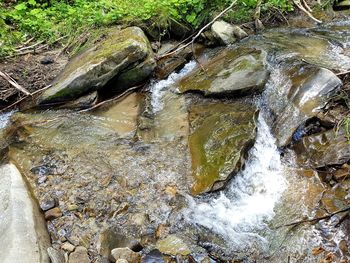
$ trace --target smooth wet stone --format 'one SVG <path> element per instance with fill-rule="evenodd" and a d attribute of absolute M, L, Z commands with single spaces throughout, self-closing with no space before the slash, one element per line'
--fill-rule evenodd
<path fill-rule="evenodd" d="M 217 104 L 206 104 L 193 106 L 190 110 L 190 124 L 193 130 L 189 137 L 189 144 L 192 160 L 192 174 L 194 182 L 191 190 L 193 194 L 198 194 L 221 189 L 233 175 L 240 171 L 244 163 L 245 156 L 254 143 L 256 135 L 256 126 L 258 109 L 255 106 L 241 103 L 225 104 L 215 103 Z"/>
<path fill-rule="evenodd" d="M 327 166 L 332 165 L 340 165 L 346 163 L 350 158 L 350 147 L 348 138 L 347 138 L 345 130 L 342 128 L 337 131 L 331 130 L 317 134 L 312 135 L 305 137 L 291 148 L 295 151 L 297 157 L 296 161 L 301 165 L 313 168 L 318 168 Z"/>
<path fill-rule="evenodd" d="M 70 254 L 69 257 L 68 263 L 90 263 L 89 257 L 88 256 L 87 249 L 85 247 L 79 246 L 75 249 L 75 251 Z"/>
<path fill-rule="evenodd" d="M 24 181 L 21 175 L 15 166 L 11 164 L 0 166 L 0 238 L 0 262 L 5 263 L 25 262 L 28 263 L 49 263 L 49 257 L 46 251 L 50 244 L 50 240 L 47 233 L 45 221 L 44 221 L 37 205 L 31 198 Z"/>
<path fill-rule="evenodd" d="M 113 262 L 115 262 L 121 259 L 123 260 L 127 260 L 129 262 L 134 262 L 136 263 L 141 262 L 141 256 L 140 254 L 133 251 L 129 248 L 125 247 L 126 248 L 116 248 L 111 251 L 111 256 L 113 260 Z"/>
<path fill-rule="evenodd" d="M 128 247 L 132 240 L 129 238 L 114 231 L 110 229 L 104 229 L 99 236 L 97 243 L 97 249 L 99 254 L 105 257 L 110 257 L 112 249 L 117 248 L 124 247 Z"/>
<path fill-rule="evenodd" d="M 117 92 L 121 92 L 134 85 L 141 82 L 148 77 L 155 67 L 155 63 L 152 50 L 149 41 L 141 29 L 137 27 L 130 27 L 125 29 L 111 31 L 109 35 L 96 46 L 84 51 L 79 55 L 69 62 L 61 74 L 57 78 L 53 84 L 53 86 L 44 92 L 39 99 L 39 103 L 44 104 L 62 102 L 69 100 L 75 99 L 86 93 L 100 89 L 108 85 L 108 88 Z"/>
<path fill-rule="evenodd" d="M 288 79 L 280 85 L 276 86 L 276 89 L 271 92 L 269 100 L 271 101 L 270 106 L 276 117 L 272 126 L 272 130 L 277 140 L 278 146 L 284 146 L 290 143 L 293 135 L 299 126 L 305 124 L 306 121 L 318 115 L 339 89 L 342 83 L 341 81 L 334 73 L 327 69 L 314 67 L 307 65 L 297 65 L 290 69 L 285 69 L 284 73 L 285 73 Z"/>
<path fill-rule="evenodd" d="M 66 242 L 62 244 L 61 249 L 62 249 L 69 252 L 73 252 L 75 250 L 75 246 L 72 244 L 68 242 Z"/>
<path fill-rule="evenodd" d="M 343 50 L 341 46 L 333 41 L 331 41 L 324 36 L 318 35 L 306 30 L 283 30 L 272 30 L 262 34 L 262 39 L 257 40 L 253 39 L 246 43 L 251 45 L 266 49 L 274 54 L 277 60 L 282 62 L 288 59 L 292 58 L 304 61 L 310 64 L 334 70 L 346 70 L 350 68 L 350 58 L 342 54 Z M 330 33 L 324 33 L 327 35 Z"/>
<path fill-rule="evenodd" d="M 192 252 L 191 251 L 186 243 L 180 238 L 175 235 L 170 235 L 163 240 L 159 240 L 156 245 L 157 249 L 162 253 L 175 256 L 177 255 L 181 255 L 185 256 L 190 254 Z"/>
<path fill-rule="evenodd" d="M 55 249 L 51 247 L 50 246 L 47 250 L 49 256 L 51 261 L 51 263 L 64 263 L 66 262 L 64 253 L 60 250 Z"/>
<path fill-rule="evenodd" d="M 203 63 L 201 68 L 199 66 L 179 82 L 179 88 L 180 92 L 194 91 L 198 91 L 202 92 L 206 95 L 246 94 L 253 92 L 261 91 L 267 80 L 269 73 L 267 68 L 266 59 L 267 53 L 264 51 L 251 48 L 240 47 L 238 48 L 227 48 L 221 51 L 214 57 Z M 202 67 L 205 69 L 205 73 L 202 68 Z"/>

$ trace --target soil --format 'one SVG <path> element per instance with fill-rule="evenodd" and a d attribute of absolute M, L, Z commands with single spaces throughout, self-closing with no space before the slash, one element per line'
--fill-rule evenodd
<path fill-rule="evenodd" d="M 64 54 L 60 54 L 60 49 L 53 49 L 55 50 L 50 50 L 37 54 L 29 54 L 0 61 L 0 71 L 7 74 L 17 82 L 17 83 L 30 92 L 43 88 L 49 85 L 64 67 L 68 61 L 68 57 Z M 16 89 L 7 81 L 4 78 L 0 77 L 0 109 L 6 106 L 24 96 L 24 95 Z"/>

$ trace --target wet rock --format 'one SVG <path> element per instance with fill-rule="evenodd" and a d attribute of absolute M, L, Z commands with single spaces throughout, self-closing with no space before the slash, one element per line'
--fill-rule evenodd
<path fill-rule="evenodd" d="M 271 103 L 273 110 L 277 117 L 273 124 L 272 130 L 277 140 L 278 146 L 284 146 L 291 142 L 293 134 L 299 126 L 304 124 L 308 120 L 315 116 L 322 111 L 325 106 L 336 93 L 341 85 L 341 81 L 334 73 L 327 69 L 314 67 L 307 65 L 300 65 L 286 71 L 291 81 L 287 81 L 281 85 L 277 87 L 279 90 L 272 91 L 272 99 L 277 99 L 279 103 Z"/>
<path fill-rule="evenodd" d="M 0 213 L 1 217 L 0 224 L 0 262 L 5 263 L 23 262 L 32 263 L 49 263 L 49 257 L 47 253 L 47 249 L 50 245 L 50 240 L 46 229 L 46 225 L 43 219 L 38 206 L 31 198 L 31 196 L 21 175 L 15 166 L 11 164 L 0 166 Z"/>
<path fill-rule="evenodd" d="M 128 261 L 124 259 L 119 259 L 115 262 L 118 263 L 128 263 Z"/>
<path fill-rule="evenodd" d="M 177 255 L 181 255 L 185 256 L 190 254 L 192 252 L 191 251 L 186 243 L 180 238 L 175 235 L 169 235 L 168 237 L 164 239 L 157 242 L 156 246 L 158 250 L 162 253 L 175 256 Z"/>
<path fill-rule="evenodd" d="M 111 229 L 104 229 L 106 230 L 102 231 L 99 237 L 97 244 L 97 249 L 100 255 L 104 256 L 105 257 L 109 257 L 111 254 L 111 250 L 114 248 L 128 247 L 132 250 L 136 252 L 140 251 L 139 248 L 142 247 L 137 240 L 130 239 L 123 235 L 116 232 Z"/>
<path fill-rule="evenodd" d="M 75 250 L 75 246 L 68 242 L 66 242 L 62 244 L 61 249 L 62 249 L 69 252 L 73 252 Z"/>
<path fill-rule="evenodd" d="M 318 168 L 327 166 L 332 165 L 337 165 L 346 163 L 350 158 L 350 149 L 348 139 L 346 135 L 346 131 L 342 128 L 338 131 L 331 130 L 317 134 L 308 136 L 303 138 L 302 140 L 295 144 L 292 148 L 295 152 L 297 156 L 297 162 L 301 165 L 313 168 Z"/>
<path fill-rule="evenodd" d="M 226 184 L 229 179 L 241 169 L 244 163 L 244 157 L 253 144 L 256 136 L 256 130 L 257 108 L 251 105 L 238 103 L 230 104 L 218 104 L 213 104 L 193 106 L 190 110 L 190 121 L 193 131 L 189 137 L 189 144 L 192 160 L 192 174 L 194 181 L 192 188 L 192 193 L 197 194 L 220 189 Z"/>
<path fill-rule="evenodd" d="M 227 45 L 232 44 L 236 42 L 236 38 L 234 34 L 234 30 L 232 25 L 224 21 L 217 21 L 213 23 L 211 27 L 211 31 L 212 31 L 214 36 L 218 39 L 221 44 Z"/>
<path fill-rule="evenodd" d="M 148 40 L 141 29 L 137 27 L 131 27 L 123 30 L 114 30 L 103 40 L 98 45 L 83 52 L 72 60 L 68 64 L 61 74 L 55 81 L 52 87 L 45 91 L 38 101 L 42 104 L 51 103 L 58 103 L 77 98 L 86 93 L 100 89 L 108 85 L 108 88 L 117 92 L 121 92 L 147 78 L 153 70 L 155 66 L 152 49 Z"/>
<path fill-rule="evenodd" d="M 56 206 L 56 202 L 54 198 L 50 197 L 45 197 L 44 199 L 40 201 L 40 208 L 44 211 L 50 210 L 51 209 L 55 207 Z"/>
<path fill-rule="evenodd" d="M 69 259 L 68 263 L 90 263 L 89 257 L 88 256 L 87 249 L 84 247 L 80 246 L 76 248 L 74 252 L 73 252 L 69 255 Z"/>
<path fill-rule="evenodd" d="M 60 208 L 56 207 L 54 208 L 49 210 L 45 212 L 45 219 L 48 220 L 52 220 L 58 218 L 62 216 L 62 212 Z"/>
<path fill-rule="evenodd" d="M 61 250 L 58 250 L 51 247 L 50 246 L 47 250 L 49 256 L 51 261 L 51 263 L 64 263 L 66 262 L 64 254 Z"/>
<path fill-rule="evenodd" d="M 167 262 L 163 259 L 163 257 L 162 253 L 158 250 L 153 250 L 147 254 L 143 257 L 141 262 L 144 263 L 163 263 Z"/>
<path fill-rule="evenodd" d="M 94 92 L 90 93 L 75 100 L 67 103 L 61 106 L 61 108 L 74 109 L 82 109 L 92 107 L 96 102 L 98 98 L 98 94 L 95 90 Z"/>
<path fill-rule="evenodd" d="M 261 91 L 265 84 L 269 74 L 267 69 L 266 60 L 267 55 L 265 51 L 241 47 L 236 49 L 227 48 L 218 53 L 214 58 L 210 59 L 206 62 L 202 63 L 203 68 L 205 68 L 207 72 L 203 72 L 202 68 L 198 67 L 194 70 L 186 77 L 181 80 L 179 88 L 180 92 L 195 91 L 200 91 L 207 95 L 245 94 L 252 92 L 256 92 Z"/>
<path fill-rule="evenodd" d="M 129 262 L 133 262 L 138 263 L 136 262 L 141 262 L 141 256 L 140 254 L 133 251 L 129 248 L 125 247 L 126 248 L 116 248 L 111 251 L 111 255 L 113 262 L 115 262 L 121 259 Z"/>

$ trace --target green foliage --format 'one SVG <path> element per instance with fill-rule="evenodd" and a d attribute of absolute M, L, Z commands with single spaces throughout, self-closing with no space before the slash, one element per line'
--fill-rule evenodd
<path fill-rule="evenodd" d="M 231 0 L 53 0 L 49 1 L 39 0 L 19 0 L 14 4 L 5 6 L 5 4 L 0 2 L 0 57 L 6 54 L 9 54 L 15 45 L 30 37 L 52 41 L 63 35 L 76 35 L 97 28 L 105 27 L 114 24 L 123 23 L 142 24 L 146 25 L 156 24 L 165 29 L 169 24 L 170 19 L 176 20 L 180 23 L 186 24 L 195 29 L 198 28 L 231 3 Z M 236 22 L 243 22 L 252 19 L 252 15 L 257 4 L 257 0 L 238 0 L 236 8 L 225 17 L 228 20 Z M 268 0 L 261 6 L 262 12 L 266 12 L 271 8 L 277 8 L 283 11 L 289 11 L 291 7 L 287 0 Z"/>

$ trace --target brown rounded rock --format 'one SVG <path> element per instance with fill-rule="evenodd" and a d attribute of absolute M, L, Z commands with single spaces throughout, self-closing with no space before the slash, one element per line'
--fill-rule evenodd
<path fill-rule="evenodd" d="M 62 212 L 60 208 L 56 207 L 54 208 L 49 210 L 45 212 L 45 219 L 48 220 L 52 220 L 58 218 L 62 216 Z"/>

